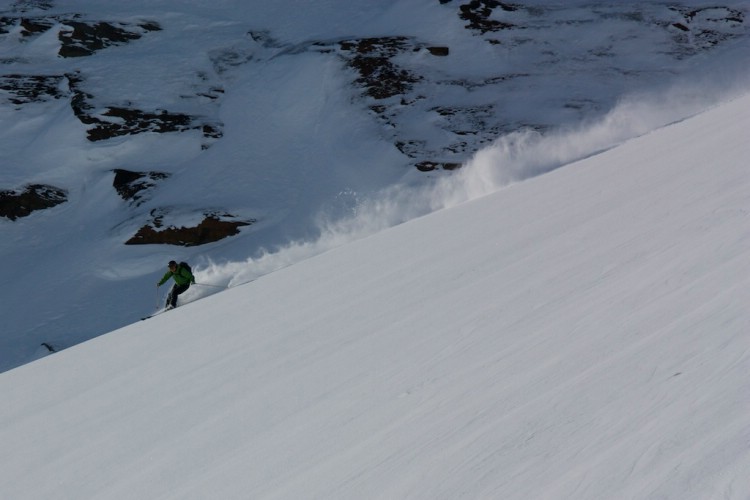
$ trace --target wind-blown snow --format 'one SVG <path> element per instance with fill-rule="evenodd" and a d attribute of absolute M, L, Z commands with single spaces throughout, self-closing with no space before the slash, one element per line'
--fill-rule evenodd
<path fill-rule="evenodd" d="M 447 208 L 331 250 L 239 286 L 0 375 L 0 440 L 3 444 L 0 489 L 4 498 L 425 498 L 577 498 L 746 499 L 750 494 L 750 429 L 748 419 L 750 352 L 750 275 L 750 177 L 747 170 L 750 98 L 747 94 L 691 118 L 648 133 L 603 152 L 481 198 Z"/>

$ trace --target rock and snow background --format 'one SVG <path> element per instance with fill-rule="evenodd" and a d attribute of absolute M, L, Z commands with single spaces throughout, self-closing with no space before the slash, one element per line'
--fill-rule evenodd
<path fill-rule="evenodd" d="M 254 281 L 99 337 L 0 375 L 0 443 L 0 492 L 5 499 L 74 498 L 237 498 L 396 498 L 745 499 L 750 496 L 750 438 L 748 420 L 750 353 L 750 274 L 750 179 L 747 170 L 750 93 L 720 106 L 504 190 L 415 219 L 268 274 Z M 554 149 L 559 137 L 537 145 L 545 151 Z"/>
<path fill-rule="evenodd" d="M 700 2 L 523 2 L 419 0 L 404 1 L 242 2 L 114 2 L 17 0 L 0 4 L 0 212 L 2 277 L 6 287 L 0 345 L 0 369 L 5 370 L 44 354 L 41 342 L 60 350 L 136 320 L 164 299 L 152 289 L 168 260 L 188 260 L 198 268 L 200 279 L 217 286 L 235 285 L 348 240 L 440 208 L 462 188 L 456 180 L 452 195 L 410 192 L 456 176 L 455 171 L 496 140 L 527 143 L 530 137 L 602 119 L 624 100 L 645 92 L 643 109 L 633 111 L 612 137 L 579 144 L 576 150 L 514 167 L 500 158 L 494 180 L 479 174 L 460 198 L 471 198 L 511 182 L 536 175 L 698 110 L 732 88 L 743 66 L 748 30 L 744 1 L 707 5 Z M 191 290 L 192 299 L 219 289 L 206 287 Z M 327 243 L 320 240 L 333 226 L 339 234 Z M 352 229 L 352 216 L 367 228 Z M 362 213 L 380 211 L 376 221 Z"/>
<path fill-rule="evenodd" d="M 4 498 L 731 498 L 750 498 L 750 405 L 749 211 L 750 48 L 746 2 L 503 2 L 485 0 L 121 2 L 0 1 L 0 275 L 4 282 L 0 320 L 0 443 L 0 495 Z M 166 288 L 153 290 L 170 259 L 191 261 L 199 281 L 176 312 L 137 322 L 162 302 Z"/>

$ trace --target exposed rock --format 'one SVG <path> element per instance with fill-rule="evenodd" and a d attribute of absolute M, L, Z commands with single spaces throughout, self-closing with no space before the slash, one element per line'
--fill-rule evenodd
<path fill-rule="evenodd" d="M 165 244 L 183 246 L 196 246 L 214 242 L 239 233 L 239 227 L 248 226 L 256 222 L 256 219 L 244 220 L 235 220 L 231 214 L 211 212 L 205 213 L 202 221 L 194 227 L 177 227 L 173 225 L 164 228 L 164 211 L 153 210 L 152 214 L 153 218 L 152 223 L 141 227 L 133 237 L 126 241 L 126 245 L 155 244 Z"/>
<path fill-rule="evenodd" d="M 396 140 L 394 144 L 399 151 L 406 156 L 413 158 L 417 158 L 421 156 L 426 147 L 426 141 L 411 139 L 413 140 Z"/>
<path fill-rule="evenodd" d="M 0 89 L 9 95 L 8 100 L 16 105 L 66 97 L 71 97 L 71 106 L 76 117 L 85 125 L 91 125 L 87 132 L 88 140 L 98 141 L 120 136 L 151 132 L 163 133 L 200 130 L 205 138 L 216 139 L 223 135 L 222 124 L 186 114 L 159 109 L 153 110 L 143 110 L 127 105 L 115 105 L 103 106 L 94 104 L 94 96 L 84 90 L 84 79 L 80 72 L 63 75 L 27 75 L 13 74 L 0 77 Z M 24 17 L 0 17 L 0 31 L 7 33 L 8 26 L 21 26 L 21 35 L 29 37 L 41 34 L 60 24 L 66 27 L 59 31 L 60 46 L 59 55 L 63 57 L 78 57 L 87 56 L 111 46 L 121 45 L 140 38 L 147 32 L 162 30 L 158 23 L 151 21 L 132 23 L 81 20 L 79 15 L 68 16 Z M 223 93 L 223 89 L 212 86 L 209 92 L 199 92 L 194 96 L 214 100 Z M 60 88 L 64 78 L 68 80 L 68 89 Z M 43 7 L 44 2 L 30 2 L 35 7 Z"/>
<path fill-rule="evenodd" d="M 679 30 L 686 32 L 690 31 L 690 29 L 682 23 L 680 22 L 676 22 L 671 25 Z"/>
<path fill-rule="evenodd" d="M 0 17 L 0 35 L 8 34 L 9 32 L 9 27 L 15 25 L 15 20 L 11 18 L 5 17 Z"/>
<path fill-rule="evenodd" d="M 8 96 L 6 100 L 18 106 L 36 102 L 42 102 L 52 99 L 69 98 L 74 115 L 84 124 L 93 126 L 87 130 L 87 138 L 93 142 L 121 136 L 150 132 L 162 133 L 198 130 L 208 139 L 217 139 L 223 137 L 223 125 L 201 117 L 161 110 L 147 111 L 125 106 L 106 106 L 102 108 L 94 105 L 94 96 L 84 90 L 85 80 L 79 72 L 63 75 L 30 75 L 12 74 L 0 76 L 0 91 Z M 211 87 L 208 92 L 200 92 L 195 96 L 216 100 L 224 92 L 222 88 Z"/>
<path fill-rule="evenodd" d="M 696 9 L 676 3 L 666 4 L 660 14 L 645 13 L 647 5 L 603 4 L 591 10 L 592 17 L 587 19 L 568 19 L 569 24 L 592 22 L 596 20 L 611 18 L 651 25 L 657 29 L 673 29 L 675 46 L 672 54 L 678 58 L 694 55 L 699 52 L 736 37 L 742 33 L 735 29 L 743 24 L 745 16 L 743 11 L 732 7 L 713 5 Z M 540 18 L 546 9 L 560 9 L 552 4 L 548 5 L 530 6 L 493 0 L 473 0 L 459 5 L 458 15 L 461 19 L 469 22 L 465 27 L 484 35 L 510 30 L 522 30 L 527 28 L 523 22 L 523 15 Z M 498 20 L 498 10 L 508 13 L 519 13 L 518 21 Z M 500 44 L 505 42 L 489 35 L 485 40 L 491 44 Z M 669 10 L 679 15 L 679 19 L 669 19 Z M 440 0 L 440 4 L 451 3 L 451 0 Z M 510 19 L 516 19 L 511 14 Z"/>
<path fill-rule="evenodd" d="M 120 136 L 131 135 L 147 132 L 165 133 L 170 132 L 181 132 L 191 130 L 200 130 L 206 138 L 220 138 L 223 134 L 220 124 L 210 123 L 187 114 L 169 112 L 165 110 L 145 111 L 129 107 L 113 106 L 108 106 L 99 111 L 91 102 L 95 98 L 83 90 L 84 80 L 80 73 L 66 74 L 72 94 L 71 105 L 75 115 L 84 125 L 94 125 L 87 130 L 87 138 L 92 142 L 109 139 Z"/>
<path fill-rule="evenodd" d="M 34 211 L 41 210 L 53 207 L 67 201 L 67 191 L 50 185 L 32 184 L 26 186 L 22 191 L 6 190 L 0 191 L 0 216 L 13 220 L 30 215 Z"/>
<path fill-rule="evenodd" d="M 431 47 L 426 47 L 429 52 L 433 55 L 435 56 L 444 57 L 448 56 L 450 52 L 449 47 L 441 46 L 435 46 Z"/>
<path fill-rule="evenodd" d="M 23 75 L 13 74 L 0 76 L 0 89 L 9 95 L 8 100 L 14 104 L 19 105 L 51 99 L 57 99 L 65 97 L 66 93 L 59 87 L 64 79 L 63 75 Z"/>
<path fill-rule="evenodd" d="M 59 39 L 62 44 L 58 54 L 63 57 L 80 57 L 90 55 L 97 51 L 113 45 L 121 45 L 140 38 L 144 32 L 162 30 L 156 22 L 145 22 L 135 25 L 130 25 L 123 23 L 95 22 L 88 22 L 69 20 L 63 22 L 71 30 L 60 30 Z"/>
<path fill-rule="evenodd" d="M 137 24 L 131 23 L 83 20 L 79 15 L 65 17 L 59 16 L 31 17 L 3 17 L 0 21 L 2 32 L 8 33 L 8 27 L 18 25 L 22 27 L 21 34 L 25 37 L 35 36 L 46 32 L 58 24 L 65 26 L 58 32 L 58 38 L 61 44 L 58 54 L 63 58 L 87 56 L 111 46 L 121 45 L 140 38 L 148 32 L 161 30 L 160 24 L 152 21 L 145 21 Z"/>
<path fill-rule="evenodd" d="M 450 48 L 443 46 L 432 46 L 409 37 L 398 36 L 347 40 L 339 42 L 339 54 L 346 59 L 348 65 L 357 71 L 359 76 L 353 83 L 363 89 L 363 97 L 376 101 L 368 106 L 383 124 L 394 131 L 394 144 L 404 155 L 414 159 L 420 159 L 432 154 L 426 141 L 421 138 L 409 138 L 399 133 L 399 118 L 403 111 L 426 98 L 417 91 L 417 84 L 425 80 L 425 76 L 404 68 L 394 62 L 397 57 L 422 52 L 438 57 L 447 57 L 450 53 Z M 326 47 L 321 42 L 316 47 Z"/>
<path fill-rule="evenodd" d="M 665 64 L 655 71 L 670 71 L 669 59 L 687 58 L 746 33 L 744 10 L 715 4 L 698 8 L 688 2 L 648 3 L 596 2 L 584 8 L 559 2 L 536 2 L 532 5 L 495 0 L 439 0 L 476 36 L 497 47 L 486 53 L 509 54 L 514 63 L 493 65 L 492 58 L 474 80 L 456 77 L 448 68 L 450 64 L 431 62 L 430 57 L 449 57 L 452 49 L 404 35 L 287 43 L 265 30 L 252 30 L 239 43 L 207 51 L 214 70 L 199 71 L 200 84 L 178 97 L 195 100 L 186 109 L 195 110 L 195 104 L 214 106 L 225 92 L 217 82 L 226 72 L 260 58 L 314 51 L 341 57 L 354 72 L 353 82 L 361 91 L 363 104 L 382 125 L 382 133 L 420 170 L 431 169 L 430 165 L 457 164 L 502 134 L 526 127 L 542 130 L 563 120 L 581 118 L 612 106 L 596 87 L 549 105 L 551 119 L 540 113 L 529 119 L 517 104 L 502 97 L 524 85 L 542 87 L 553 81 L 563 87 L 571 83 L 565 72 L 551 73 L 556 63 L 567 60 L 577 61 L 579 68 L 606 76 L 618 75 L 611 86 L 628 87 L 652 70 L 618 66 L 618 53 L 633 53 L 629 41 L 637 30 L 646 29 L 661 46 L 653 57 L 665 57 Z M 166 133 L 199 130 L 204 139 L 203 149 L 223 135 L 223 123 L 172 109 L 150 109 L 128 102 L 101 102 L 88 88 L 81 72 L 65 75 L 8 75 L 0 78 L 0 89 L 17 107 L 30 102 L 69 97 L 76 117 L 87 126 L 88 140 L 95 141 L 148 132 Z M 63 26 L 59 33 L 61 57 L 82 57 L 113 46 L 129 43 L 162 28 L 152 21 L 89 20 L 78 14 L 48 15 L 38 12 L 53 4 L 42 0 L 16 0 L 10 13 L 0 18 L 0 33 L 17 32 L 29 38 Z M 596 37 L 583 34 L 579 43 L 569 46 L 553 36 L 559 24 L 585 30 L 602 26 Z M 442 96 L 468 95 L 464 101 L 442 100 Z M 413 115 L 422 113 L 427 119 L 420 123 L 412 119 Z M 65 89 L 64 78 L 68 78 L 69 89 Z"/>
<path fill-rule="evenodd" d="M 349 65 L 358 71 L 361 76 L 354 82 L 364 88 L 366 95 L 380 100 L 406 93 L 412 89 L 414 83 L 419 81 L 423 78 L 398 66 L 391 61 L 393 57 L 404 51 L 414 50 L 418 48 L 410 38 L 404 37 L 381 37 L 350 40 L 340 42 L 340 48 L 353 56 L 349 58 Z"/>
<path fill-rule="evenodd" d="M 503 22 L 491 18 L 495 9 L 499 8 L 505 11 L 512 12 L 517 10 L 518 6 L 494 0 L 472 0 L 472 1 L 459 7 L 460 11 L 459 18 L 470 22 L 466 27 L 478 31 L 483 34 L 489 32 L 494 32 L 514 27 L 512 23 Z"/>
<path fill-rule="evenodd" d="M 114 169 L 115 174 L 113 182 L 113 186 L 121 197 L 126 201 L 130 201 L 136 206 L 140 205 L 143 201 L 144 192 L 154 187 L 157 181 L 168 178 L 170 174 L 159 172 L 135 172 L 123 169 Z"/>
<path fill-rule="evenodd" d="M 27 37 L 46 32 L 54 26 L 55 22 L 48 19 L 38 19 L 22 18 L 20 21 L 20 25 L 23 29 L 21 32 L 22 36 Z"/>
<path fill-rule="evenodd" d="M 676 45 L 673 54 L 679 58 L 694 55 L 704 50 L 709 49 L 721 43 L 740 36 L 741 32 L 737 29 L 744 24 L 744 13 L 740 10 L 728 7 L 714 6 L 696 9 L 691 9 L 675 5 L 668 8 L 680 15 L 681 19 L 668 25 L 675 30 L 673 38 Z"/>
<path fill-rule="evenodd" d="M 27 36 L 34 32 L 40 33 L 49 29 L 55 24 L 54 21 L 38 22 L 40 23 L 31 22 L 29 28 L 23 25 L 27 20 L 18 16 L 34 10 L 47 10 L 52 8 L 52 3 L 44 1 L 24 0 L 19 0 L 11 5 L 10 12 L 18 15 L 11 16 L 4 16 L 0 17 L 0 34 L 6 34 L 10 32 L 10 28 L 20 24 L 25 28 L 20 34 Z"/>
<path fill-rule="evenodd" d="M 191 116 L 179 113 L 171 113 L 165 110 L 158 110 L 154 112 L 148 112 L 136 109 L 117 107 L 108 107 L 100 116 L 113 118 L 112 121 L 94 118 L 90 115 L 78 117 L 82 122 L 95 124 L 93 128 L 88 129 L 87 136 L 90 141 L 98 141 L 126 135 L 133 135 L 146 132 L 156 132 L 160 133 L 185 131 L 197 127 L 192 126 Z"/>

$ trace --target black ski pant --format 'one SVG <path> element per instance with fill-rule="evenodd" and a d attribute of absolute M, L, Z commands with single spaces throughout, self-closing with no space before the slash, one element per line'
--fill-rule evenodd
<path fill-rule="evenodd" d="M 178 296 L 186 291 L 190 287 L 190 283 L 184 285 L 174 284 L 172 288 L 167 297 L 166 306 L 171 306 L 172 308 L 176 307 L 177 300 Z"/>

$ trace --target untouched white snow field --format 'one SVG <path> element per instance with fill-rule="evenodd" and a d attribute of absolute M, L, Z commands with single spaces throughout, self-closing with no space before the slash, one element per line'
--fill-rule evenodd
<path fill-rule="evenodd" d="M 119 330 L 0 375 L 1 497 L 11 499 L 249 499 L 479 498 L 508 499 L 747 499 L 750 495 L 750 205 L 749 144 L 750 94 L 553 172 L 375 234 L 152 319 Z"/>

